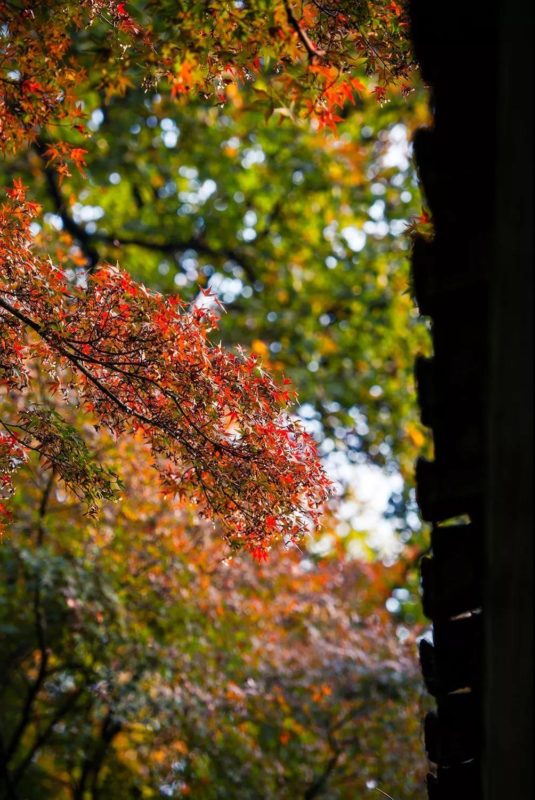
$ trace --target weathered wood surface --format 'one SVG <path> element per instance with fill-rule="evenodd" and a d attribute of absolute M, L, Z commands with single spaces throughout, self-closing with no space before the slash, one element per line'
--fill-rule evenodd
<path fill-rule="evenodd" d="M 472 524 L 467 525 L 440 527 L 434 527 L 431 537 L 433 558 L 425 557 L 421 562 L 423 606 L 426 616 L 436 621 L 449 620 L 470 611 L 474 612 L 481 609 L 483 602 L 483 579 L 484 563 L 483 554 L 484 544 L 481 530 Z"/>
<path fill-rule="evenodd" d="M 533 793 L 533 373 L 533 31 L 534 16 L 533 4 L 527 0 L 510 0 L 501 4 L 499 23 L 500 73 L 497 88 L 498 120 L 496 165 L 497 199 L 495 249 L 490 300 L 491 326 L 491 378 L 489 439 L 487 573 L 484 602 L 487 613 L 486 638 L 486 736 L 484 754 L 485 799 L 530 798 Z"/>
<path fill-rule="evenodd" d="M 417 465 L 417 497 L 423 519 L 433 524 L 432 555 L 422 562 L 423 605 L 434 626 L 434 643 L 422 642 L 420 656 L 425 683 L 437 702 L 437 710 L 425 719 L 426 747 L 435 771 L 428 778 L 429 800 L 502 800 L 506 796 L 527 797 L 532 794 L 532 605 L 533 601 L 532 542 L 532 345 L 532 245 L 531 107 L 533 10 L 525 0 L 492 4 L 484 1 L 439 3 L 412 0 L 413 39 L 424 77 L 431 89 L 434 125 L 417 133 L 414 146 L 420 177 L 435 229 L 434 239 L 417 238 L 413 253 L 413 287 L 421 313 L 432 318 L 434 357 L 416 361 L 416 376 L 422 421 L 433 430 L 434 462 L 422 460 Z M 471 520 L 469 524 L 450 524 L 458 517 Z"/>

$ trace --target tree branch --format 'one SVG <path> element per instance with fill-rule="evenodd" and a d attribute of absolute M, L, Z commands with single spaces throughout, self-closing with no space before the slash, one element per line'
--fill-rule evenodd
<path fill-rule="evenodd" d="M 293 27 L 306 50 L 310 60 L 317 58 L 321 59 L 326 55 L 325 51 L 317 48 L 311 40 L 305 30 L 304 30 L 295 16 L 292 10 L 289 0 L 284 0 L 284 4 L 289 24 Z"/>
<path fill-rule="evenodd" d="M 341 752 L 337 751 L 332 756 L 327 763 L 323 772 L 305 792 L 304 797 L 303 795 L 304 800 L 312 800 L 320 795 L 326 786 L 331 775 L 335 769 L 341 756 Z"/>
<path fill-rule="evenodd" d="M 91 756 L 86 755 L 84 759 L 81 775 L 73 794 L 74 800 L 83 800 L 91 775 L 91 793 L 94 799 L 98 796 L 98 778 L 111 743 L 113 740 L 122 729 L 122 724 L 114 718 L 112 709 L 110 708 L 102 723 L 99 740 L 97 743 Z"/>
<path fill-rule="evenodd" d="M 45 532 L 44 519 L 47 513 L 47 509 L 56 476 L 55 468 L 52 468 L 46 485 L 44 488 L 38 512 L 38 528 L 37 543 L 39 547 L 42 546 L 44 538 Z"/>
<path fill-rule="evenodd" d="M 0 773 L 6 793 L 6 800 L 18 800 L 18 796 L 16 793 L 12 778 L 8 767 L 7 754 L 2 735 L 0 734 Z"/>
<path fill-rule="evenodd" d="M 78 224 L 68 212 L 64 197 L 61 192 L 57 175 L 54 169 L 47 165 L 45 153 L 47 148 L 46 144 L 42 139 L 38 139 L 33 146 L 43 162 L 43 171 L 56 213 L 60 216 L 66 231 L 72 235 L 74 239 L 78 242 L 87 260 L 87 268 L 89 272 L 93 271 L 100 260 L 100 255 L 93 243 L 93 238 L 85 229 L 82 225 Z"/>
<path fill-rule="evenodd" d="M 21 713 L 21 718 L 14 732 L 5 754 L 6 764 L 8 764 L 18 748 L 23 735 L 30 721 L 33 706 L 47 676 L 47 670 L 49 655 L 44 633 L 45 625 L 41 604 L 41 597 L 39 581 L 39 576 L 37 576 L 37 584 L 34 593 L 33 606 L 35 621 L 35 630 L 40 656 L 40 661 L 37 675 L 27 694 Z"/>
<path fill-rule="evenodd" d="M 51 718 L 46 726 L 36 737 L 33 743 L 23 759 L 14 772 L 12 781 L 14 785 L 18 784 L 23 777 L 24 773 L 33 760 L 36 754 L 49 738 L 58 722 L 67 714 L 76 703 L 81 694 L 81 690 L 78 690 L 70 695 Z"/>

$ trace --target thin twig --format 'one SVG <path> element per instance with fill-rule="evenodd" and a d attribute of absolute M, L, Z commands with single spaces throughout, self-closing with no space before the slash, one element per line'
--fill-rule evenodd
<path fill-rule="evenodd" d="M 393 798 L 385 792 L 378 787 L 375 787 L 377 792 L 381 793 L 384 796 L 389 800 L 393 800 Z"/>
<path fill-rule="evenodd" d="M 315 58 L 323 58 L 326 54 L 326 52 L 317 48 L 311 40 L 306 32 L 302 27 L 292 11 L 290 4 L 288 0 L 284 0 L 284 4 L 289 24 L 293 27 L 306 50 L 311 60 Z"/>

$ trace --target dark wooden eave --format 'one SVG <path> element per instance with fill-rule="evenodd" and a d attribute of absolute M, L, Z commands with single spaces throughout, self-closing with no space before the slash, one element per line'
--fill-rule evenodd
<path fill-rule="evenodd" d="M 422 517 L 432 525 L 432 556 L 422 563 L 423 603 L 434 629 L 434 644 L 421 644 L 421 663 L 427 688 L 437 701 L 425 724 L 426 749 L 435 769 L 427 781 L 430 800 L 503 800 L 507 797 L 527 798 L 533 791 L 532 744 L 533 585 L 532 424 L 532 209 L 532 5 L 525 0 L 506 2 L 412 0 L 413 39 L 423 75 L 431 89 L 434 127 L 417 132 L 414 145 L 420 177 L 435 226 L 434 240 L 417 239 L 413 255 L 413 281 L 419 309 L 432 319 L 434 358 L 417 360 L 416 372 L 422 421 L 433 430 L 435 460 L 417 465 L 417 491 Z"/>

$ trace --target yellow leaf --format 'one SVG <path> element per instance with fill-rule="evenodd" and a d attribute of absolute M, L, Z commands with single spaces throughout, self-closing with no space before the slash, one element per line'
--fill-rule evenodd
<path fill-rule="evenodd" d="M 321 337 L 320 338 L 319 344 L 321 355 L 327 355 L 332 354 L 338 351 L 338 347 L 331 337 L 326 335 Z"/>
<path fill-rule="evenodd" d="M 253 340 L 251 348 L 253 353 L 262 356 L 266 356 L 269 351 L 268 346 L 261 340 Z"/>
<path fill-rule="evenodd" d="M 409 439 L 414 446 L 418 448 L 422 448 L 426 440 L 425 436 L 419 426 L 413 423 L 408 423 L 406 427 L 406 433 Z"/>
<path fill-rule="evenodd" d="M 167 752 L 163 749 L 159 749 L 151 752 L 151 759 L 154 763 L 158 764 L 162 764 L 166 762 L 167 756 Z"/>

